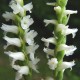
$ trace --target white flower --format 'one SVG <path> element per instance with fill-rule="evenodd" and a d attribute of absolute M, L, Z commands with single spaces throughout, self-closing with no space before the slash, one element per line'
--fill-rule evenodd
<path fill-rule="evenodd" d="M 36 57 L 33 61 L 29 61 L 29 67 L 33 69 L 35 72 L 39 73 L 39 71 L 37 69 L 37 65 L 36 64 L 41 60 L 37 58 Z"/>
<path fill-rule="evenodd" d="M 38 45 L 35 44 L 31 45 L 27 47 L 27 51 L 30 55 L 30 59 L 33 60 L 34 60 L 34 58 L 35 50 L 40 46 Z"/>
<path fill-rule="evenodd" d="M 55 80 L 51 77 L 48 77 L 44 80 Z"/>
<path fill-rule="evenodd" d="M 25 58 L 24 54 L 21 52 L 13 52 L 9 51 L 7 52 L 3 52 L 8 55 L 9 55 L 9 58 L 10 56 L 13 60 L 17 61 L 15 60 L 21 60 L 22 62 Z"/>
<path fill-rule="evenodd" d="M 24 29 L 30 28 L 28 27 L 34 23 L 32 22 L 34 22 L 32 18 L 30 18 L 30 15 L 28 15 L 24 17 L 23 18 L 21 21 L 21 27 Z"/>
<path fill-rule="evenodd" d="M 54 10 L 59 13 L 61 12 L 61 7 L 59 6 L 55 7 L 54 6 Z"/>
<path fill-rule="evenodd" d="M 68 46 L 64 44 L 62 44 L 58 47 L 57 51 L 61 51 L 64 50 L 65 51 L 65 55 L 68 56 L 73 54 L 73 53 L 77 48 L 76 47 L 72 45 L 73 46 Z"/>
<path fill-rule="evenodd" d="M 60 31 L 61 31 L 63 35 L 67 35 L 72 34 L 72 38 L 74 38 L 76 34 L 76 32 L 79 30 L 76 28 L 72 29 L 68 28 L 70 26 L 66 26 L 63 24 L 58 24 L 57 29 L 55 30 Z"/>
<path fill-rule="evenodd" d="M 9 25 L 3 24 L 1 28 L 3 30 L 6 32 L 9 32 L 16 33 L 17 35 L 18 31 L 18 27 L 14 25 Z"/>
<path fill-rule="evenodd" d="M 49 43 L 56 44 L 56 39 L 52 37 L 48 38 L 47 39 L 45 38 L 40 39 L 45 42 L 45 46 L 47 46 L 48 48 L 49 44 Z"/>
<path fill-rule="evenodd" d="M 11 2 L 9 6 L 13 9 L 13 13 L 16 14 L 20 13 L 22 17 L 23 15 L 24 17 L 24 9 L 23 8 L 19 3 Z"/>
<path fill-rule="evenodd" d="M 56 25 L 57 23 L 57 21 L 55 20 L 50 20 L 44 19 L 45 26 L 49 26 L 47 25 L 52 24 Z"/>
<path fill-rule="evenodd" d="M 16 75 L 15 80 L 20 80 L 22 77 L 22 75 L 28 75 L 29 73 L 29 67 L 28 66 L 24 66 L 14 65 L 14 69 L 18 70 L 17 71 Z"/>
<path fill-rule="evenodd" d="M 11 12 L 6 12 L 1 15 L 6 19 L 4 20 L 9 21 L 10 19 L 13 20 L 15 19 L 15 15 Z"/>
<path fill-rule="evenodd" d="M 59 65 L 58 68 L 59 70 L 63 70 L 63 71 L 68 68 L 71 68 L 72 70 L 72 68 L 75 64 L 75 62 L 73 61 L 69 62 L 61 62 L 63 63 Z"/>
<path fill-rule="evenodd" d="M 46 4 L 51 6 L 55 6 L 57 4 L 54 2 L 52 3 L 46 3 Z"/>
<path fill-rule="evenodd" d="M 45 48 L 43 50 L 46 54 L 47 52 L 47 58 L 49 58 L 49 55 L 54 56 L 54 50 L 53 49 Z"/>
<path fill-rule="evenodd" d="M 6 36 L 4 36 L 3 39 L 7 41 L 7 45 L 3 47 L 6 49 L 9 45 L 14 45 L 20 47 L 21 45 L 20 39 L 16 38 L 10 38 Z"/>
<path fill-rule="evenodd" d="M 65 14 L 76 14 L 77 13 L 77 9 L 76 11 L 72 10 L 65 10 Z"/>
<path fill-rule="evenodd" d="M 57 58 L 50 58 L 52 59 L 48 61 L 48 64 L 50 69 L 55 70 L 55 68 L 56 68 L 58 63 Z"/>
<path fill-rule="evenodd" d="M 38 33 L 33 30 L 28 31 L 30 32 L 25 32 L 25 39 L 28 44 L 29 45 L 33 45 L 34 43 L 34 38 L 38 35 L 36 34 Z"/>
<path fill-rule="evenodd" d="M 29 3 L 23 6 L 24 10 L 29 11 L 31 14 L 31 10 L 33 7 L 32 2 Z"/>

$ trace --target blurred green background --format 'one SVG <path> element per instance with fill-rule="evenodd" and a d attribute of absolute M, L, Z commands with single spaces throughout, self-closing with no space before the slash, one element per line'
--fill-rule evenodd
<path fill-rule="evenodd" d="M 44 46 L 43 42 L 41 40 L 42 37 L 46 37 L 47 38 L 51 36 L 52 36 L 52 31 L 54 26 L 50 24 L 49 26 L 45 28 L 43 21 L 45 19 L 55 19 L 55 13 L 53 9 L 53 7 L 49 6 L 46 5 L 46 2 L 55 2 L 55 0 L 24 0 L 25 2 L 25 4 L 31 1 L 33 2 L 33 6 L 34 6 L 32 13 L 33 12 L 31 15 L 34 20 L 34 24 L 31 27 L 31 29 L 33 29 L 38 32 L 38 35 L 35 40 L 40 46 L 38 50 L 36 51 L 36 55 L 41 58 L 40 64 L 38 65 L 39 67 L 39 71 L 42 73 L 37 74 L 35 73 L 32 78 L 31 80 L 41 80 L 41 78 L 46 78 L 44 77 L 48 76 L 52 75 L 52 71 L 50 70 L 46 64 L 47 62 L 46 56 L 44 52 L 42 50 Z M 78 31 L 75 38 L 73 40 L 70 34 L 67 38 L 67 44 L 71 45 L 75 44 L 73 45 L 77 46 L 77 50 L 74 53 L 74 55 L 67 57 L 64 58 L 65 61 L 70 61 L 74 60 L 76 61 L 76 65 L 74 66 L 72 71 L 69 70 L 71 69 L 67 69 L 65 72 L 64 76 L 64 80 L 80 80 L 80 37 L 79 39 L 80 35 L 80 0 L 69 0 L 68 2 L 67 9 L 74 10 L 78 10 L 78 14 L 74 15 L 71 15 L 68 25 L 70 25 L 70 28 L 78 28 Z M 11 68 L 9 58 L 8 56 L 4 54 L 3 45 L 7 43 L 2 39 L 3 35 L 3 32 L 0 28 L 0 80 L 14 80 L 15 75 L 15 71 Z M 6 11 L 11 11 L 11 10 L 8 5 L 10 1 L 11 0 L 0 0 L 0 25 L 1 27 L 2 23 L 10 24 L 10 22 L 6 22 L 2 17 L 2 13 L 4 13 Z M 53 47 L 51 44 L 51 48 Z"/>

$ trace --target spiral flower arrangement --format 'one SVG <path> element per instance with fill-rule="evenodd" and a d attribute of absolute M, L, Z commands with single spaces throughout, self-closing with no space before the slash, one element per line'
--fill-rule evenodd
<path fill-rule="evenodd" d="M 48 61 L 47 65 L 48 64 L 50 69 L 53 70 L 54 75 L 53 79 L 56 80 L 62 80 L 63 78 L 63 74 L 65 70 L 65 69 L 69 68 L 73 69 L 71 68 L 75 65 L 75 61 L 74 60 L 70 62 L 64 61 L 63 60 L 64 56 L 67 55 L 65 56 L 73 55 L 74 51 L 77 49 L 76 46 L 71 45 L 67 45 L 66 43 L 66 39 L 67 35 L 72 34 L 72 38 L 74 38 L 78 29 L 76 28 L 73 29 L 69 28 L 69 25 L 67 25 L 68 22 L 71 14 L 75 14 L 78 12 L 76 11 L 70 10 L 66 10 L 66 7 L 68 0 L 56 0 L 56 2 L 51 3 L 47 3 L 47 5 L 52 6 L 54 6 L 54 10 L 56 13 L 57 19 L 52 19 L 50 20 L 44 19 L 45 26 L 50 25 L 48 24 L 53 24 L 54 26 L 53 35 L 54 36 L 49 38 L 45 39 L 47 38 L 42 38 L 42 41 L 45 42 L 45 46 L 46 46 L 43 50 L 47 55 Z M 54 49 L 50 49 L 49 46 L 50 43 L 55 45 L 55 48 Z"/>
<path fill-rule="evenodd" d="M 33 12 L 31 11 L 33 7 L 32 2 L 28 3 L 29 4 L 24 5 L 24 1 L 22 0 L 11 0 L 10 4 L 9 5 L 13 11 L 14 12 L 6 12 L 2 15 L 5 19 L 7 21 L 11 20 L 12 21 L 12 25 L 2 24 L 1 30 L 2 29 L 4 31 L 4 35 L 3 39 L 7 41 L 7 45 L 4 46 L 5 52 L 3 52 L 9 56 L 11 61 L 11 65 L 14 70 L 16 70 L 16 75 L 15 80 L 20 80 L 23 76 L 25 80 L 27 80 L 27 76 L 26 78 L 25 75 L 31 75 L 32 73 L 31 74 L 32 70 L 33 70 L 38 73 L 40 72 L 37 69 L 37 63 L 41 60 L 36 57 L 35 58 L 35 53 L 36 49 L 40 46 L 38 45 L 34 42 L 34 38 L 37 36 L 37 32 L 33 30 L 30 30 L 30 27 L 33 23 L 34 22 L 30 15 L 26 15 L 26 11 L 30 12 L 29 13 Z M 18 50 L 17 47 L 14 51 L 14 49 L 11 51 L 6 51 L 7 48 L 11 46 L 18 47 Z M 8 37 L 7 33 L 10 33 L 8 34 L 12 33 L 16 35 L 18 37 L 13 38 L 15 37 Z"/>

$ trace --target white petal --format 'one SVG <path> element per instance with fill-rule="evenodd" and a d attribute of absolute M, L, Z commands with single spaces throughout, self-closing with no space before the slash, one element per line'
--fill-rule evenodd
<path fill-rule="evenodd" d="M 36 34 L 38 33 L 33 30 L 30 31 L 26 33 L 25 34 L 25 38 L 26 42 L 30 45 L 33 45 L 34 43 L 34 38 L 38 35 Z"/>
<path fill-rule="evenodd" d="M 33 7 L 32 3 L 33 2 L 29 3 L 23 6 L 24 10 L 29 11 L 31 14 L 31 10 Z"/>
<path fill-rule="evenodd" d="M 30 57 L 31 60 L 35 60 L 34 59 L 35 50 L 40 46 L 38 45 L 34 45 L 36 44 L 32 45 L 31 45 L 27 47 L 27 52 L 29 53 Z"/>
<path fill-rule="evenodd" d="M 32 22 L 34 22 L 32 18 L 31 19 L 29 14 L 28 16 L 23 17 L 23 19 L 21 21 L 21 27 L 24 29 L 30 28 L 28 27 L 34 23 Z"/>
<path fill-rule="evenodd" d="M 73 69 L 71 68 L 75 65 L 74 61 L 70 61 L 72 62 L 62 62 L 62 63 L 59 67 L 58 65 L 59 69 L 60 70 L 64 70 L 68 68 L 69 68 Z"/>
<path fill-rule="evenodd" d="M 17 35 L 18 31 L 18 27 L 14 25 L 9 25 L 3 24 L 1 28 L 3 30 L 6 32 L 9 32 L 16 33 Z"/>
<path fill-rule="evenodd" d="M 19 71 L 18 69 L 18 73 L 28 75 L 29 73 L 29 67 L 27 66 L 21 66 Z"/>
<path fill-rule="evenodd" d="M 43 50 L 46 54 L 47 52 L 47 58 L 49 58 L 49 55 L 54 56 L 54 50 L 53 49 L 45 48 Z"/>
<path fill-rule="evenodd" d="M 39 73 L 39 71 L 37 69 L 37 65 L 36 64 L 41 60 L 37 58 L 36 57 L 33 61 L 29 61 L 29 67 L 33 69 L 35 72 Z"/>
<path fill-rule="evenodd" d="M 55 70 L 55 68 L 56 68 L 58 63 L 57 58 L 52 58 L 52 59 L 48 61 L 49 68 L 53 70 Z"/>
<path fill-rule="evenodd" d="M 45 26 L 49 26 L 47 25 L 52 24 L 56 25 L 57 23 L 57 21 L 55 20 L 50 20 L 44 19 Z"/>
<path fill-rule="evenodd" d="M 51 77 L 47 77 L 46 80 L 55 80 Z"/>
<path fill-rule="evenodd" d="M 72 28 L 74 29 L 67 29 L 66 31 L 66 35 L 71 34 L 72 34 L 72 38 L 74 38 L 76 34 L 76 32 L 79 30 L 76 28 Z"/>
<path fill-rule="evenodd" d="M 22 17 L 23 15 L 24 17 L 24 10 L 22 6 L 21 8 L 21 6 L 18 2 L 17 4 L 15 3 L 11 3 L 9 6 L 13 9 L 13 13 L 16 14 L 20 13 Z"/>
<path fill-rule="evenodd" d="M 50 43 L 56 44 L 56 39 L 52 37 L 48 38 L 47 39 L 45 38 L 40 39 L 45 42 Z"/>
<path fill-rule="evenodd" d="M 9 19 L 14 20 L 15 16 L 12 12 L 6 12 L 1 15 L 6 19 L 4 20 L 8 21 L 11 20 Z"/>
<path fill-rule="evenodd" d="M 65 51 L 65 55 L 68 56 L 73 54 L 73 53 L 77 48 L 76 47 L 72 45 L 73 46 L 68 46 L 64 44 L 61 44 L 57 50 L 60 51 L 64 50 Z"/>
<path fill-rule="evenodd" d="M 16 75 L 15 80 L 20 80 L 22 78 L 22 74 L 21 74 L 17 72 Z"/>
<path fill-rule="evenodd" d="M 15 60 L 19 60 L 23 61 L 25 58 L 24 54 L 21 52 L 14 52 L 8 51 L 10 52 L 3 52 L 8 55 L 9 55 L 9 57 L 13 58 Z"/>
<path fill-rule="evenodd" d="M 22 75 L 28 75 L 29 74 L 29 70 L 28 66 L 20 66 L 20 67 L 16 74 L 15 80 L 20 80 L 22 77 Z"/>
<path fill-rule="evenodd" d="M 21 45 L 20 39 L 16 38 L 10 38 L 6 36 L 4 36 L 3 39 L 7 41 L 7 45 L 4 47 L 5 49 L 10 45 L 14 45 L 18 47 L 22 46 Z"/>
<path fill-rule="evenodd" d="M 72 10 L 65 10 L 65 14 L 76 14 L 77 13 L 77 9 L 76 11 Z"/>
<path fill-rule="evenodd" d="M 46 3 L 46 4 L 51 6 L 55 6 L 57 4 L 54 2 L 52 3 Z"/>
<path fill-rule="evenodd" d="M 60 31 L 61 31 L 63 35 L 67 35 L 72 34 L 73 38 L 75 37 L 76 33 L 78 30 L 79 29 L 72 28 L 74 29 L 67 28 L 70 26 L 66 26 L 63 24 L 58 24 L 57 29 L 55 30 Z"/>

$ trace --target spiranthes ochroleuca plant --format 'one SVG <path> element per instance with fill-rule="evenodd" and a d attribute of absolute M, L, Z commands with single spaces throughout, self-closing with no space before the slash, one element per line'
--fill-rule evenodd
<path fill-rule="evenodd" d="M 37 43 L 34 42 L 34 38 L 37 36 L 37 32 L 33 31 L 35 30 L 30 30 L 30 27 L 33 23 L 34 22 L 30 15 L 27 15 L 26 17 L 26 11 L 29 11 L 30 13 L 33 11 L 31 11 L 33 7 L 32 2 L 28 3 L 29 4 L 24 5 L 24 1 L 22 0 L 11 0 L 10 4 L 9 5 L 13 11 L 14 12 L 6 12 L 2 15 L 5 19 L 6 21 L 13 20 L 11 21 L 15 24 L 10 25 L 4 24 L 3 23 L 1 29 L 3 30 L 5 34 L 4 35 L 3 39 L 7 41 L 7 45 L 4 46 L 4 49 L 8 49 L 6 48 L 12 45 L 13 46 L 15 46 L 19 48 L 19 50 L 7 51 L 3 52 L 6 54 L 11 58 L 11 64 L 12 68 L 16 70 L 16 75 L 15 80 L 20 80 L 23 76 L 24 75 L 31 75 L 31 69 L 38 73 L 39 71 L 37 70 L 37 66 L 36 64 L 40 61 L 36 56 L 35 58 L 35 53 L 36 49 L 40 46 L 35 44 Z M 8 37 L 7 33 L 12 33 L 18 36 L 19 37 L 14 38 L 12 37 Z M 16 64 L 16 61 L 21 61 L 22 64 Z M 27 80 L 27 76 L 25 79 Z"/>
<path fill-rule="evenodd" d="M 54 70 L 54 75 L 53 79 L 56 80 L 62 80 L 63 78 L 63 74 L 65 70 L 65 69 L 69 68 L 73 69 L 72 68 L 75 64 L 75 62 L 73 61 L 69 62 L 65 61 L 63 61 L 63 59 L 65 55 L 67 56 L 72 55 L 75 50 L 77 49 L 76 46 L 70 45 L 71 46 L 66 45 L 66 36 L 70 34 L 72 34 L 72 38 L 74 38 L 76 34 L 76 32 L 79 30 L 76 28 L 72 29 L 68 27 L 70 26 L 67 25 L 70 15 L 72 14 L 76 14 L 77 12 L 78 11 L 70 10 L 66 10 L 66 7 L 68 0 L 56 0 L 56 2 L 52 3 L 54 2 L 50 3 L 47 3 L 47 5 L 49 5 L 53 7 L 54 5 L 54 10 L 56 13 L 57 19 L 54 20 L 54 19 L 49 20 L 45 19 L 44 18 L 45 26 L 46 26 L 50 24 L 54 24 L 54 29 L 53 33 L 54 37 L 52 37 L 45 39 L 47 38 L 42 38 L 42 41 L 45 42 L 45 46 L 47 46 L 42 50 L 47 54 L 48 62 L 49 68 L 52 70 Z M 51 43 L 55 45 L 55 48 L 54 49 L 50 49 L 49 47 L 49 43 Z M 48 57 L 51 56 L 52 56 L 52 58 Z"/>

